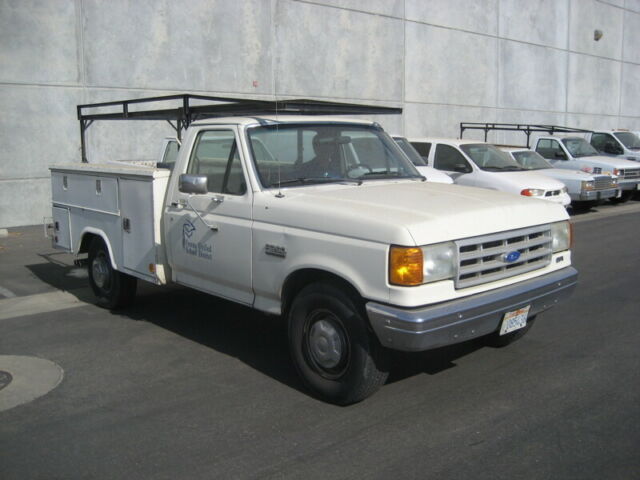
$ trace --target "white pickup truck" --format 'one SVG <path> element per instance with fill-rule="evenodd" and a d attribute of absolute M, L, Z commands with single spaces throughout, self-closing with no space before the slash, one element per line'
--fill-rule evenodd
<path fill-rule="evenodd" d="M 640 188 L 640 167 L 638 163 L 621 158 L 600 155 L 583 137 L 571 136 L 562 137 L 554 136 L 542 136 L 537 138 L 534 150 L 548 160 L 554 167 L 573 170 L 580 170 L 590 173 L 597 174 L 614 175 L 618 177 L 618 185 L 621 191 L 621 196 L 609 199 L 614 203 L 628 201 Z"/>
<path fill-rule="evenodd" d="M 612 155 L 621 157 L 633 161 L 640 161 L 640 138 L 633 132 L 626 130 L 611 130 L 607 131 L 594 131 L 587 135 L 587 139 L 594 148 L 599 152 L 606 155 Z"/>
<path fill-rule="evenodd" d="M 320 113 L 386 113 L 383 108 L 306 101 L 260 102 L 231 99 L 205 107 L 188 107 L 190 95 L 165 97 L 183 99 L 186 108 L 132 111 L 146 99 L 79 106 L 83 137 L 91 120 L 115 120 L 114 107 L 122 107 L 121 119 L 174 119 L 187 128 L 173 170 L 143 166 L 84 163 L 52 167 L 53 221 L 50 226 L 54 245 L 77 255 L 88 254 L 89 281 L 100 306 L 118 308 L 134 300 L 137 278 L 157 284 L 174 282 L 282 317 L 287 322 L 291 357 L 306 386 L 321 399 L 344 405 L 367 398 L 385 382 L 389 369 L 387 350 L 421 351 L 484 336 L 497 347 L 513 342 L 528 330 L 537 314 L 565 300 L 577 283 L 577 272 L 571 265 L 571 229 L 565 209 L 559 205 L 493 191 L 425 182 L 393 140 L 374 122 L 316 115 Z M 110 113 L 94 113 L 102 106 L 110 106 Z"/>

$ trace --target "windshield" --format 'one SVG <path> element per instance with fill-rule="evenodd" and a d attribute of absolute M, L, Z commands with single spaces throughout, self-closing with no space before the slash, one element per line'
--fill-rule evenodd
<path fill-rule="evenodd" d="M 480 169 L 487 171 L 519 171 L 524 169 L 506 153 L 491 145 L 483 144 L 464 144 L 459 146 L 474 162 Z"/>
<path fill-rule="evenodd" d="M 551 164 L 539 154 L 533 151 L 519 151 L 517 152 L 512 152 L 512 154 L 515 159 L 524 169 L 531 170 L 536 170 L 554 168 Z"/>
<path fill-rule="evenodd" d="M 636 150 L 640 150 L 640 137 L 631 132 L 614 132 L 614 136 L 619 140 L 629 149 Z"/>
<path fill-rule="evenodd" d="M 260 181 L 264 187 L 276 187 L 284 185 L 329 183 L 334 182 L 353 182 L 360 183 L 367 180 L 408 178 L 422 178 L 415 168 L 392 139 L 378 127 L 362 125 L 328 123 L 281 124 L 248 128 L 249 142 Z"/>
<path fill-rule="evenodd" d="M 573 157 L 597 156 L 599 154 L 595 148 L 588 143 L 585 139 L 581 138 L 566 138 L 561 140 L 562 142 Z"/>
<path fill-rule="evenodd" d="M 426 166 L 426 163 L 420 155 L 407 139 L 402 137 L 392 137 L 395 141 L 400 147 L 405 154 L 407 155 L 414 165 L 419 166 Z"/>

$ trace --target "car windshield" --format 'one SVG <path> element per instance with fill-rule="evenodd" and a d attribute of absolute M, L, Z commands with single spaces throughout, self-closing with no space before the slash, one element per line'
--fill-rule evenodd
<path fill-rule="evenodd" d="M 554 168 L 551 164 L 539 154 L 533 151 L 518 151 L 516 152 L 512 152 L 512 154 L 515 159 L 524 169 L 531 170 L 536 170 Z"/>
<path fill-rule="evenodd" d="M 588 143 L 585 139 L 581 138 L 566 138 L 561 141 L 573 157 L 597 156 L 599 154 L 595 148 Z"/>
<path fill-rule="evenodd" d="M 340 182 L 359 183 L 370 180 L 409 178 L 423 178 L 392 139 L 377 126 L 330 123 L 301 123 L 299 124 L 277 124 L 252 127 L 248 129 L 249 142 L 258 175 L 263 186 L 268 188 L 286 185 L 301 185 Z"/>
<path fill-rule="evenodd" d="M 506 153 L 491 145 L 483 144 L 464 144 L 459 147 L 468 155 L 480 169 L 487 171 L 519 171 L 524 170 L 521 166 Z"/>
<path fill-rule="evenodd" d="M 392 137 L 395 141 L 400 147 L 405 154 L 407 155 L 414 165 L 419 166 L 426 166 L 426 163 L 420 155 L 407 139 L 403 137 Z"/>
<path fill-rule="evenodd" d="M 635 150 L 640 150 L 640 138 L 635 134 L 631 132 L 614 132 L 615 137 L 623 143 L 628 149 Z"/>

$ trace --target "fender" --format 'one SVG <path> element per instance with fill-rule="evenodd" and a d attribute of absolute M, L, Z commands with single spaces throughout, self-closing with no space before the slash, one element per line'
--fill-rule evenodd
<path fill-rule="evenodd" d="M 92 227 L 86 226 L 82 231 L 79 237 L 79 241 L 77 245 L 76 252 L 76 256 L 78 255 L 80 246 L 86 234 L 91 234 L 99 236 L 104 242 L 108 250 L 109 255 L 112 265 L 115 270 L 119 270 L 118 266 L 116 262 L 111 244 L 107 236 L 103 230 Z"/>

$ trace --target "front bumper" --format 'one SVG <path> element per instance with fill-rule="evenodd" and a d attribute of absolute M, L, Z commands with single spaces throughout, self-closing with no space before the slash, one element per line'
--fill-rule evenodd
<path fill-rule="evenodd" d="M 572 201 L 593 201 L 606 199 L 613 198 L 617 197 L 619 189 L 617 188 L 613 188 L 609 189 L 601 190 L 583 191 L 575 194 L 571 194 Z"/>
<path fill-rule="evenodd" d="M 529 317 L 549 308 L 568 298 L 577 284 L 577 271 L 572 267 L 566 267 L 561 270 L 490 291 L 467 297 L 424 307 L 408 309 L 368 302 L 366 308 L 370 322 L 381 344 L 391 349 L 407 351 L 421 351 L 457 343 L 492 333 L 498 329 L 505 313 L 531 304 Z"/>
<path fill-rule="evenodd" d="M 640 183 L 640 179 L 634 179 L 632 180 L 619 180 L 618 184 L 620 189 L 624 191 L 633 190 L 637 190 Z"/>

